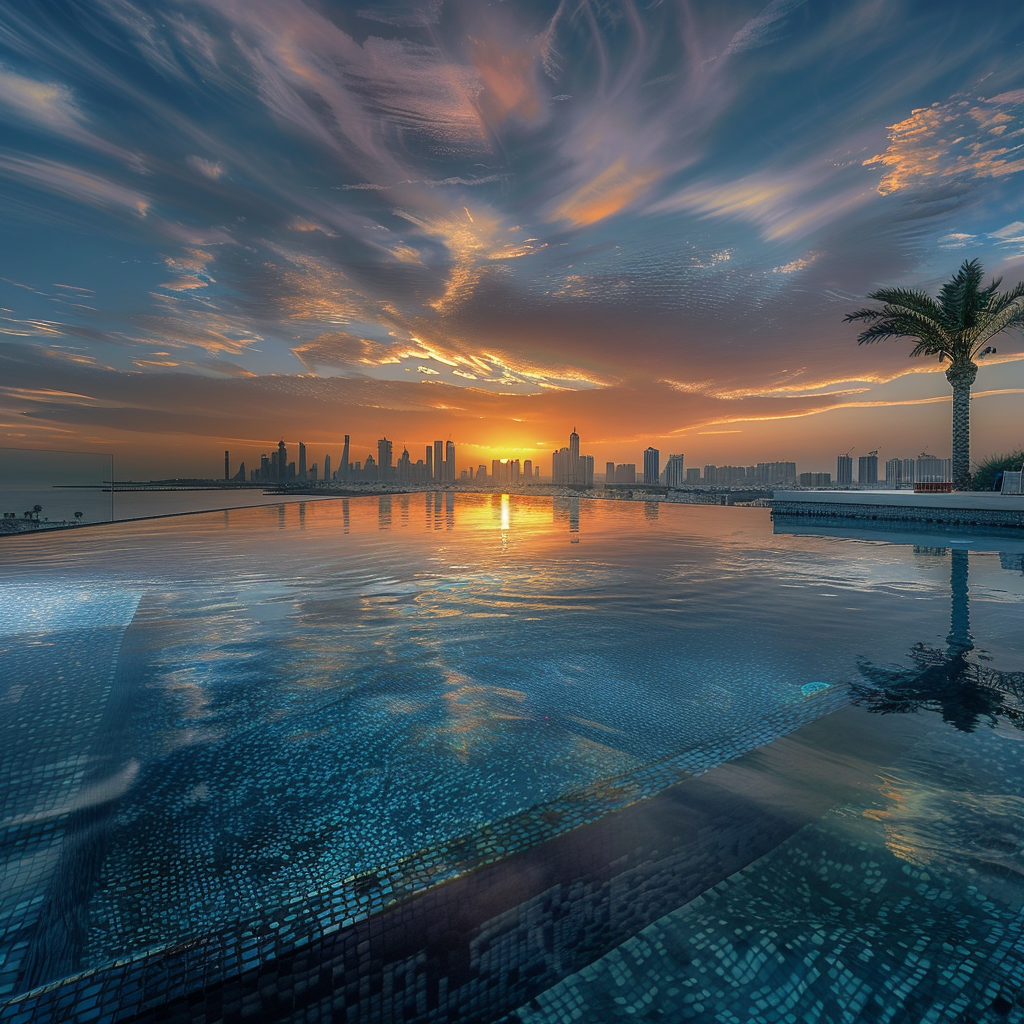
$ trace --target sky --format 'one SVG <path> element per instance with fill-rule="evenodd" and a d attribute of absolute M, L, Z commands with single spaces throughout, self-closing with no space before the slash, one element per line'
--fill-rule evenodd
<path fill-rule="evenodd" d="M 879 450 L 880 459 L 949 453 L 950 391 L 938 362 L 908 359 L 910 342 L 857 346 L 858 326 L 842 319 L 884 284 L 936 290 L 966 259 L 977 258 L 1008 287 L 1024 279 L 1024 5 L 996 0 L 652 0 L 534 0 L 213 0 L 12 2 L 0 9 L 0 446 L 113 452 L 119 477 L 220 476 L 225 448 L 251 468 L 281 440 L 307 443 L 310 462 L 339 457 L 345 432 L 360 459 L 385 435 L 416 460 L 434 438 L 454 440 L 460 468 L 501 457 L 539 460 L 544 468 L 575 426 L 595 462 L 640 462 L 649 443 L 695 466 L 795 459 L 801 470 L 834 470 L 837 452 Z M 1024 340 L 1007 334 L 981 366 L 971 403 L 974 458 L 1024 445 Z"/>

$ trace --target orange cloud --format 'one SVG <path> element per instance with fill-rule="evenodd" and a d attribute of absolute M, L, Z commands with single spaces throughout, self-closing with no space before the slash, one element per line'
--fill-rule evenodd
<path fill-rule="evenodd" d="M 320 336 L 312 341 L 291 350 L 312 373 L 319 367 L 349 368 L 361 366 L 377 366 L 400 363 L 403 358 L 411 357 L 422 359 L 427 354 L 417 345 L 393 346 L 343 332 L 333 332 Z"/>
<path fill-rule="evenodd" d="M 590 225 L 618 213 L 641 197 L 658 176 L 658 172 L 631 170 L 626 157 L 621 157 L 558 204 L 551 216 L 551 220 L 568 220 L 579 226 Z"/>
<path fill-rule="evenodd" d="M 536 79 L 536 53 L 526 49 L 505 49 L 492 40 L 477 40 L 474 48 L 473 61 L 483 86 L 479 102 L 485 119 L 493 123 L 503 121 L 512 114 L 524 120 L 533 120 L 542 110 L 541 99 Z"/>
<path fill-rule="evenodd" d="M 185 275 L 170 282 L 164 283 L 160 285 L 161 288 L 172 291 L 185 291 L 206 288 L 209 283 L 193 275 Z"/>
<path fill-rule="evenodd" d="M 889 127 L 889 146 L 884 152 L 864 161 L 865 166 L 881 168 L 884 172 L 876 190 L 884 195 L 943 179 L 960 178 L 997 178 L 1024 171 L 1024 89 L 976 101 L 957 95 L 947 102 L 913 110 L 910 117 Z"/>

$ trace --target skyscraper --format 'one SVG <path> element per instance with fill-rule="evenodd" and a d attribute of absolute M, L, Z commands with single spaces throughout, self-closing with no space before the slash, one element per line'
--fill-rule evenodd
<path fill-rule="evenodd" d="M 644 452 L 644 485 L 658 485 L 660 474 L 660 452 L 651 445 Z"/>
<path fill-rule="evenodd" d="M 230 481 L 230 465 L 229 450 L 224 450 L 224 481 Z"/>
<path fill-rule="evenodd" d="M 436 439 L 433 444 L 433 460 L 434 480 L 439 482 L 443 481 L 444 447 L 444 442 Z"/>
<path fill-rule="evenodd" d="M 377 460 L 378 478 L 382 481 L 391 479 L 393 475 L 392 470 L 392 442 L 386 438 L 382 438 L 378 440 L 378 456 Z"/>
<path fill-rule="evenodd" d="M 350 476 L 351 471 L 350 456 L 350 437 L 347 433 L 344 437 L 344 447 L 338 472 L 341 479 L 346 481 Z"/>
<path fill-rule="evenodd" d="M 878 482 L 878 460 L 877 453 L 864 456 L 860 456 L 858 462 L 858 482 L 862 485 L 876 486 Z"/>
<path fill-rule="evenodd" d="M 456 479 L 455 456 L 455 445 L 453 441 L 447 440 L 445 447 L 445 461 L 444 478 L 446 483 L 453 483 Z"/>
<path fill-rule="evenodd" d="M 330 455 L 326 453 L 324 460 L 324 481 L 328 483 L 331 479 L 332 464 Z"/>
<path fill-rule="evenodd" d="M 288 470 L 287 449 L 284 441 L 282 440 L 278 444 L 277 461 L 277 466 L 278 478 L 283 481 L 288 479 Z"/>
<path fill-rule="evenodd" d="M 427 478 L 430 480 L 434 479 L 433 449 L 432 445 L 426 445 L 425 462 Z"/>
<path fill-rule="evenodd" d="M 577 478 L 576 485 L 583 487 L 593 487 L 594 479 L 594 457 L 591 455 L 583 455 L 578 457 L 577 462 Z"/>
<path fill-rule="evenodd" d="M 671 488 L 677 488 L 682 486 L 684 482 L 684 456 L 681 454 L 670 454 L 666 468 L 666 485 Z"/>
<path fill-rule="evenodd" d="M 580 439 L 575 427 L 570 435 L 569 440 L 567 474 L 567 483 L 571 486 L 577 486 L 580 482 Z"/>
<path fill-rule="evenodd" d="M 852 484 L 852 469 L 853 463 L 852 458 L 849 454 L 837 456 L 837 463 L 836 482 L 838 486 L 848 485 Z"/>
<path fill-rule="evenodd" d="M 526 460 L 523 464 L 523 476 L 526 483 L 532 482 L 533 476 L 533 465 L 532 460 Z"/>
<path fill-rule="evenodd" d="M 606 462 L 605 479 L 605 484 L 610 484 L 615 482 L 615 466 L 614 462 Z"/>
<path fill-rule="evenodd" d="M 552 484 L 562 486 L 568 484 L 568 478 L 569 448 L 563 447 L 552 453 Z"/>
<path fill-rule="evenodd" d="M 301 481 L 305 481 L 307 477 L 306 447 L 303 442 L 299 442 L 298 473 L 298 477 Z"/>

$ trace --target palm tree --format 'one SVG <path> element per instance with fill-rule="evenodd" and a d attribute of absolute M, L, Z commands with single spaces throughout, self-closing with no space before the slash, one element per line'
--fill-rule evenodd
<path fill-rule="evenodd" d="M 952 444 L 953 483 L 957 490 L 970 488 L 969 412 L 970 392 L 978 368 L 974 360 L 996 351 L 988 342 L 997 335 L 1009 329 L 1024 327 L 1024 282 L 1007 292 L 998 292 L 1001 279 L 993 279 L 988 286 L 982 287 L 983 269 L 978 259 L 963 262 L 959 271 L 941 288 L 937 300 L 922 291 L 900 288 L 882 288 L 870 294 L 868 298 L 885 304 L 880 308 L 865 308 L 846 315 L 843 322 L 862 321 L 870 325 L 858 338 L 858 344 L 867 344 L 891 338 L 911 338 L 917 340 L 910 356 L 937 356 L 940 362 L 949 361 L 946 377 L 953 389 Z"/>

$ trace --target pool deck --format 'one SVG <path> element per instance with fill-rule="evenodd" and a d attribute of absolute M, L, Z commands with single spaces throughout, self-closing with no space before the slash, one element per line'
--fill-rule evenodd
<path fill-rule="evenodd" d="M 947 525 L 1024 528 L 1024 496 L 985 492 L 917 493 L 908 490 L 794 491 L 774 491 L 771 503 L 773 515 L 809 517 L 823 519 L 833 518 L 903 522 L 941 523 Z"/>

